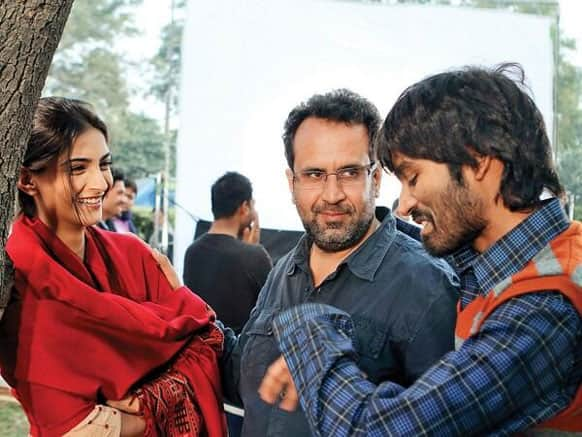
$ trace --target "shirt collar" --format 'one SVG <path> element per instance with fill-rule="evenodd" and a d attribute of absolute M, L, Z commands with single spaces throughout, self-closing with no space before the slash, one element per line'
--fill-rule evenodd
<path fill-rule="evenodd" d="M 463 247 L 449 257 L 449 261 L 460 276 L 469 268 L 472 267 L 481 292 L 485 295 L 498 283 L 522 270 L 529 261 L 552 240 L 569 227 L 569 222 L 559 200 L 554 198 L 544 202 L 541 208 L 533 213 L 517 226 L 505 235 L 486 251 L 480 254 L 469 246 Z"/>
<path fill-rule="evenodd" d="M 374 277 L 382 262 L 396 234 L 396 223 L 394 218 L 388 209 L 387 208 L 376 208 L 376 216 L 381 222 L 377 230 L 365 240 L 360 247 L 348 256 L 341 264 L 345 264 L 355 276 L 368 281 L 373 281 Z M 298 267 L 305 272 L 309 271 L 309 254 L 312 243 L 305 233 L 296 246 L 292 257 L 293 261 L 287 270 L 287 275 L 293 275 Z"/>

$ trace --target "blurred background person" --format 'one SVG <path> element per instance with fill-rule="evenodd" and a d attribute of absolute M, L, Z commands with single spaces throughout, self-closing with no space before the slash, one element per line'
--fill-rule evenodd
<path fill-rule="evenodd" d="M 113 183 L 103 199 L 102 208 L 102 218 L 96 225 L 102 229 L 113 231 L 116 230 L 111 220 L 115 217 L 121 214 L 126 205 L 125 185 L 123 172 L 119 169 L 111 169 L 113 179 Z"/>
<path fill-rule="evenodd" d="M 208 232 L 194 241 L 186 251 L 184 262 L 184 282 L 195 292 L 205 299 L 217 313 L 218 318 L 238 334 L 248 319 L 251 310 L 254 306 L 259 293 L 272 266 L 271 258 L 263 247 L 259 245 L 260 229 L 252 195 L 252 185 L 248 178 L 236 172 L 227 172 L 211 186 L 211 200 L 214 219 Z"/>
<path fill-rule="evenodd" d="M 111 227 L 117 232 L 129 232 L 137 234 L 137 230 L 132 218 L 132 210 L 138 191 L 137 185 L 135 181 L 129 178 L 124 178 L 124 186 L 125 200 L 120 214 L 111 218 L 110 223 Z"/>

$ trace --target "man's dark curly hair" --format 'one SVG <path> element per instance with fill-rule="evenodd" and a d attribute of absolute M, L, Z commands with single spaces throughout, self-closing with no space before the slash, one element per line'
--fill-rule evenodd
<path fill-rule="evenodd" d="M 424 159 L 447 164 L 453 177 L 462 183 L 461 167 L 467 165 L 475 167 L 478 163 L 474 155 L 491 156 L 503 162 L 504 166 L 500 188 L 500 194 L 506 207 L 513 211 L 532 210 L 540 204 L 540 196 L 544 188 L 551 190 L 555 196 L 563 196 L 563 189 L 554 167 L 551 148 L 541 113 L 527 91 L 523 69 L 517 64 L 503 64 L 491 69 L 470 66 L 460 70 L 442 73 L 425 79 L 405 90 L 387 116 L 378 135 L 378 154 L 382 165 L 390 171 L 394 170 L 392 155 L 396 152 L 412 158 Z"/>
<path fill-rule="evenodd" d="M 369 140 L 369 155 L 371 160 L 375 160 L 375 137 L 381 124 L 381 117 L 376 107 L 368 100 L 352 91 L 345 89 L 338 89 L 325 94 L 317 94 L 295 107 L 289 114 L 284 126 L 284 131 L 282 136 L 285 147 L 285 154 L 289 168 L 293 171 L 294 163 L 294 153 L 293 144 L 296 131 L 304 120 L 310 117 L 314 117 L 337 122 L 343 122 L 350 125 L 363 124 L 367 129 Z"/>

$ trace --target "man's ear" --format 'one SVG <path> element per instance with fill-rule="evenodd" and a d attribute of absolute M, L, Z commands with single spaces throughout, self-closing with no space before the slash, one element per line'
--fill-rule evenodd
<path fill-rule="evenodd" d="M 17 188 L 21 191 L 27 194 L 32 197 L 38 193 L 38 190 L 36 182 L 30 170 L 24 167 L 21 167 L 19 175 L 17 182 Z"/>
<path fill-rule="evenodd" d="M 474 167 L 472 167 L 472 171 L 474 175 L 475 180 L 482 181 L 486 176 L 491 169 L 493 162 L 493 158 L 488 155 L 476 155 L 475 158 L 478 164 Z"/>
<path fill-rule="evenodd" d="M 294 176 L 293 171 L 289 168 L 288 167 L 285 171 L 286 176 L 288 181 L 289 191 L 290 191 L 292 195 L 294 190 Z"/>
<path fill-rule="evenodd" d="M 382 175 L 382 171 L 381 167 L 376 167 L 373 172 L 372 177 L 372 178 L 374 185 L 374 189 L 375 197 L 379 197 L 381 187 Z"/>
<path fill-rule="evenodd" d="M 472 173 L 472 178 L 478 182 L 482 181 L 488 174 L 491 170 L 492 165 L 494 158 L 489 155 L 483 155 L 474 150 L 473 148 L 468 146 L 468 152 L 477 163 L 473 166 L 466 166 L 466 171 Z"/>
<path fill-rule="evenodd" d="M 237 210 L 239 216 L 243 217 L 249 214 L 250 210 L 250 208 L 249 201 L 245 200 L 240 205 Z"/>
<path fill-rule="evenodd" d="M 288 181 L 288 185 L 291 196 L 291 203 L 296 204 L 295 194 L 294 187 L 294 175 L 292 170 L 288 168 L 287 168 L 285 172 Z"/>

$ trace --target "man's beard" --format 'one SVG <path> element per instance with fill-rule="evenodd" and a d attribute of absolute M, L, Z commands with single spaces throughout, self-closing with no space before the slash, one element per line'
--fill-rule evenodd
<path fill-rule="evenodd" d="M 322 226 L 317 221 L 317 215 L 324 211 L 342 212 L 353 218 L 354 212 L 353 208 L 349 206 L 327 205 L 323 206 L 316 206 L 312 211 L 314 217 L 310 220 L 305 220 L 301 217 L 306 232 L 311 241 L 319 248 L 326 252 L 337 252 L 345 250 L 355 246 L 362 240 L 369 229 L 374 217 L 374 207 L 367 207 L 357 219 L 346 224 L 342 222 L 329 222 Z M 338 230 L 338 232 L 325 232 L 330 230 Z"/>
<path fill-rule="evenodd" d="M 482 212 L 483 208 L 481 200 L 474 195 L 460 183 L 455 182 L 451 180 L 444 192 L 440 193 L 432 204 L 439 207 L 430 209 L 415 208 L 411 211 L 411 215 L 415 221 L 428 221 L 433 230 L 428 234 L 422 236 L 423 244 L 425 248 L 431 255 L 439 257 L 450 255 L 462 247 L 470 243 L 481 234 L 486 225 Z M 438 226 L 436 225 L 434 215 L 438 216 Z"/>

